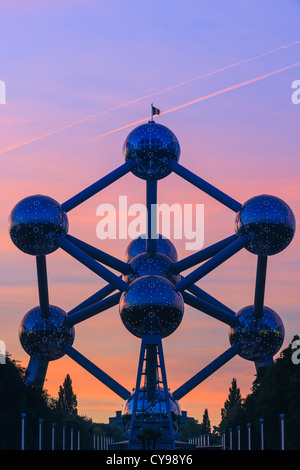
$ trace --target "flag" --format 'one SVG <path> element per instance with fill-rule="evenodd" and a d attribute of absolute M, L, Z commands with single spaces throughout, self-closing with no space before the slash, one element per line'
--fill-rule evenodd
<path fill-rule="evenodd" d="M 160 110 L 152 105 L 151 104 L 152 110 L 152 116 L 157 115 L 159 115 L 160 114 Z"/>

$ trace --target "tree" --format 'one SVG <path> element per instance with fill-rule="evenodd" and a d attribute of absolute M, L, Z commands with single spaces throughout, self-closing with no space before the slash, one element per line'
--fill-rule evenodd
<path fill-rule="evenodd" d="M 206 434 L 206 435 L 211 433 L 211 425 L 210 420 L 208 415 L 208 411 L 206 408 L 203 415 L 203 420 L 201 426 L 202 426 L 202 430 L 201 434 Z"/>
<path fill-rule="evenodd" d="M 187 424 L 182 425 L 179 430 L 179 440 L 187 442 L 189 438 L 197 436 L 200 436 L 202 433 L 202 428 L 201 423 L 200 425 L 197 419 L 191 418 L 185 423 Z"/>
<path fill-rule="evenodd" d="M 58 400 L 57 405 L 59 410 L 67 413 L 68 414 L 77 414 L 77 398 L 73 391 L 72 385 L 72 381 L 68 373 L 67 375 L 62 386 L 59 387 Z"/>
<path fill-rule="evenodd" d="M 300 442 L 299 438 L 300 428 L 300 413 L 299 400 L 300 378 L 300 367 L 298 363 L 295 364 L 292 359 L 293 351 L 292 345 L 294 341 L 299 340 L 299 336 L 295 336 L 289 346 L 281 352 L 279 357 L 269 366 L 260 368 L 257 372 L 256 378 L 253 383 L 251 393 L 248 394 L 244 400 L 238 399 L 239 393 L 232 391 L 222 410 L 222 420 L 219 427 L 219 431 L 226 430 L 231 427 L 235 433 L 237 424 L 241 429 L 241 449 L 247 449 L 247 423 L 251 423 L 251 449 L 260 449 L 260 427 L 259 420 L 264 418 L 264 449 L 275 450 L 280 448 L 279 414 L 285 414 L 285 448 L 292 450 L 300 450 Z M 234 394 L 237 398 L 235 406 L 233 398 Z M 235 436 L 233 441 L 236 441 Z"/>
<path fill-rule="evenodd" d="M 241 412 L 242 406 L 242 399 L 241 395 L 240 390 L 237 386 L 237 382 L 235 378 L 232 379 L 231 387 L 229 387 L 229 393 L 227 398 L 224 404 L 224 408 L 221 409 L 221 417 L 220 430 L 228 428 L 231 421 L 235 419 L 235 416 Z"/>

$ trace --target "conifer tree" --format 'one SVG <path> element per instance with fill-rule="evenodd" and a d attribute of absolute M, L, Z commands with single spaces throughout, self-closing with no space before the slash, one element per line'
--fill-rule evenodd
<path fill-rule="evenodd" d="M 233 420 L 237 414 L 241 411 L 242 405 L 242 399 L 241 395 L 240 390 L 237 386 L 237 382 L 235 378 L 232 379 L 231 387 L 229 387 L 229 393 L 227 398 L 224 404 L 224 408 L 221 409 L 221 418 L 220 429 L 226 428 L 229 422 Z"/>
<path fill-rule="evenodd" d="M 72 385 L 72 381 L 69 374 L 67 374 L 67 375 L 62 386 L 59 387 L 58 400 L 58 406 L 59 410 L 63 411 L 69 414 L 77 414 L 77 398 L 73 391 Z"/>
<path fill-rule="evenodd" d="M 206 435 L 211 433 L 211 425 L 207 409 L 206 408 L 203 415 L 202 428 L 202 434 L 206 434 Z"/>

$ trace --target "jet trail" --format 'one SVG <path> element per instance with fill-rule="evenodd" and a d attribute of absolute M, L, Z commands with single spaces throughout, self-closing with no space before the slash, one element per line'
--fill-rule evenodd
<path fill-rule="evenodd" d="M 300 65 L 300 61 L 296 63 L 260 76 L 232 86 L 226 88 L 189 102 L 183 104 L 160 113 L 162 115 L 170 113 L 187 107 L 200 102 L 228 92 L 248 85 L 259 81 L 280 73 Z M 113 130 L 107 132 L 95 137 L 88 140 L 90 141 L 95 140 L 105 136 L 119 131 L 133 126 L 144 122 L 151 117 L 136 121 L 131 123 Z"/>
<path fill-rule="evenodd" d="M 180 87 L 185 86 L 198 80 L 212 76 L 226 70 L 258 59 L 277 52 L 283 49 L 286 49 L 296 44 L 300 44 L 300 41 L 293 41 L 293 42 L 265 52 L 256 56 L 233 63 L 217 69 L 211 72 L 206 73 L 182 82 L 154 92 L 144 95 L 140 97 L 123 103 L 91 115 L 85 117 L 72 123 L 55 130 L 46 133 L 34 138 L 4 148 L 0 151 L 0 155 L 34 142 L 38 141 L 69 129 L 75 126 L 109 113 L 116 110 L 136 103 L 173 90 Z M 135 122 L 137 124 L 143 122 L 144 120 Z M 126 128 L 125 126 L 117 130 L 120 130 Z M 160 113 L 165 115 L 166 113 Z"/>

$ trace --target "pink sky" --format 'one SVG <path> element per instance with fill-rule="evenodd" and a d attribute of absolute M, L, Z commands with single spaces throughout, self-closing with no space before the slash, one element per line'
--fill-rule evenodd
<path fill-rule="evenodd" d="M 189 8 L 167 1 L 162 4 L 154 0 L 150 9 L 135 0 L 125 6 L 118 0 L 113 5 L 108 2 L 42 2 L 11 2 L 2 8 L 3 27 L 0 36 L 4 47 L 0 77 L 7 85 L 7 104 L 0 107 L 1 198 L 0 202 L 1 298 L 1 338 L 12 356 L 27 367 L 28 357 L 18 341 L 18 326 L 25 313 L 38 303 L 34 258 L 17 250 L 10 240 L 7 229 L 7 219 L 12 208 L 22 197 L 39 193 L 49 195 L 61 203 L 123 163 L 122 146 L 130 127 L 94 140 L 98 136 L 148 117 L 151 101 L 163 112 L 155 121 L 167 126 L 176 134 L 181 146 L 180 163 L 240 202 L 258 194 L 272 194 L 283 199 L 292 207 L 297 220 L 300 212 L 299 169 L 299 107 L 291 102 L 292 82 L 300 78 L 299 65 L 272 76 L 274 71 L 299 63 L 299 5 L 294 2 L 252 2 L 251 7 L 234 1 L 221 3 L 188 1 Z M 172 336 L 163 340 L 168 379 L 171 392 L 229 347 L 226 326 L 187 306 L 182 324 Z M 125 329 L 119 318 L 118 309 L 114 308 L 77 326 L 74 347 L 130 390 L 134 387 L 140 342 Z M 299 331 L 299 236 L 297 232 L 288 249 L 269 259 L 265 303 L 281 316 L 286 330 L 285 347 Z M 101 242 L 96 238 L 96 208 L 102 202 L 117 204 L 119 195 L 128 195 L 128 203 L 145 202 L 145 183 L 130 174 L 69 213 L 70 234 L 122 258 L 129 240 L 109 240 Z M 68 358 L 50 363 L 46 385 L 48 392 L 55 397 L 66 374 L 70 373 L 79 401 L 79 412 L 99 421 L 105 421 L 122 407 L 122 400 Z M 235 377 L 243 395 L 249 393 L 255 374 L 254 364 L 236 357 L 182 400 L 181 406 L 200 421 L 206 407 L 213 423 L 218 424 L 231 381 Z M 235 311 L 253 302 L 256 257 L 244 250 L 202 280 L 199 285 Z M 68 311 L 106 283 L 59 250 L 48 257 L 50 302 Z M 205 247 L 234 233 L 234 213 L 176 176 L 171 175 L 158 183 L 158 202 L 202 203 L 205 207 Z M 176 242 L 179 258 L 185 257 L 184 241 Z M 271 76 L 242 87 L 235 86 L 267 74 Z M 198 102 L 164 115 L 164 111 L 192 102 Z M 232 87 L 231 92 L 217 93 Z"/>

